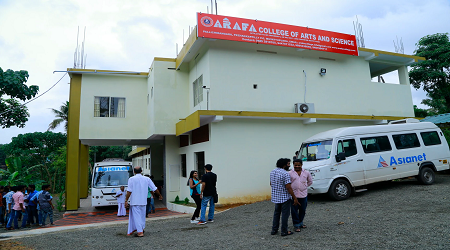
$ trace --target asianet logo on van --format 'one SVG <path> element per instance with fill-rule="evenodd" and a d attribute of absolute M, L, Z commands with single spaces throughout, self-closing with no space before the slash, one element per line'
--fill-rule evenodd
<path fill-rule="evenodd" d="M 426 160 L 426 155 L 424 152 L 423 154 L 415 156 L 403 157 L 396 158 L 393 156 L 391 156 L 390 160 L 390 164 L 388 165 L 386 161 L 380 156 L 379 161 L 377 168 L 386 167 L 394 165 L 398 165 L 415 162 L 418 162 Z"/>

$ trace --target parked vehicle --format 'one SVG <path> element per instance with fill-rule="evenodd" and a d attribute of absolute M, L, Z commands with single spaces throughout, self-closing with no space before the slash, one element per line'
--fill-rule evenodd
<path fill-rule="evenodd" d="M 435 172 L 449 169 L 450 151 L 446 140 L 441 130 L 432 123 L 419 121 L 415 119 L 408 119 L 392 122 L 386 125 L 381 125 L 339 128 L 331 130 L 314 135 L 303 142 L 296 158 L 303 159 L 303 168 L 310 171 L 314 181 L 307 191 L 311 194 L 328 193 L 334 200 L 343 200 L 349 198 L 352 192 L 362 191 L 367 184 L 414 176 L 422 183 L 426 185 L 432 184 L 435 179 Z"/>
<path fill-rule="evenodd" d="M 117 205 L 116 192 L 118 192 L 121 186 L 125 186 L 125 191 L 127 186 L 129 177 L 133 177 L 133 167 L 131 162 L 127 162 L 122 159 L 109 158 L 94 164 L 93 173 L 92 175 L 91 186 L 92 206 L 97 207 L 104 206 Z"/>

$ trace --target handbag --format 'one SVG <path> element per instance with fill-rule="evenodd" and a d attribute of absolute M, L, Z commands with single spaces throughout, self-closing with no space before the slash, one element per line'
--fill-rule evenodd
<path fill-rule="evenodd" d="M 218 203 L 218 198 L 219 200 L 217 192 L 214 196 L 214 203 Z"/>

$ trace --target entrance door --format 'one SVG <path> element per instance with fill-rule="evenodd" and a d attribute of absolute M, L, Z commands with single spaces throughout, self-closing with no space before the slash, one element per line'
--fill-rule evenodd
<path fill-rule="evenodd" d="M 345 152 L 346 159 L 338 163 L 334 168 L 338 170 L 339 173 L 343 175 L 348 177 L 354 186 L 360 186 L 365 184 L 365 178 L 364 163 L 362 157 L 362 153 L 357 149 L 356 142 L 355 138 L 338 138 L 337 153 Z"/>
<path fill-rule="evenodd" d="M 206 172 L 204 171 L 205 161 L 204 152 L 203 151 L 201 152 L 196 152 L 195 154 L 196 166 L 198 173 L 198 177 L 200 180 L 204 173 Z"/>

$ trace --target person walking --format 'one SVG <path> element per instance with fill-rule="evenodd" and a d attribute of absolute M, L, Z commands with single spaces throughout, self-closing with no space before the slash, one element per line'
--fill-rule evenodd
<path fill-rule="evenodd" d="M 138 166 L 133 169 L 135 176 L 128 179 L 128 184 L 126 197 L 125 204 L 130 207 L 129 212 L 129 222 L 127 236 L 132 236 L 136 231 L 138 237 L 144 237 L 145 220 L 147 200 L 148 188 L 155 191 L 159 196 L 160 201 L 163 198 L 150 178 L 146 177 L 141 174 L 142 168 Z M 131 202 L 128 205 L 128 200 Z"/>
<path fill-rule="evenodd" d="M 288 231 L 288 222 L 292 200 L 294 205 L 299 205 L 297 198 L 295 196 L 291 186 L 291 179 L 288 171 L 290 167 L 290 159 L 284 158 L 280 158 L 276 164 L 277 168 L 271 171 L 270 175 L 271 195 L 271 200 L 275 205 L 271 235 L 277 234 L 279 228 L 280 216 L 281 214 L 281 236 L 285 236 L 294 234 L 290 231 Z"/>
<path fill-rule="evenodd" d="M 303 222 L 307 205 L 307 196 L 308 194 L 307 189 L 313 183 L 311 174 L 307 171 L 302 169 L 302 159 L 295 159 L 293 162 L 294 166 L 294 170 L 288 171 L 291 178 L 291 186 L 293 190 L 295 196 L 299 202 L 300 205 L 297 206 L 292 204 L 291 209 L 292 219 L 294 227 L 296 232 L 300 232 L 302 228 L 306 228 L 306 225 L 303 224 Z"/>
<path fill-rule="evenodd" d="M 208 222 L 210 223 L 214 222 L 214 213 L 215 207 L 214 198 L 217 197 L 216 182 L 217 184 L 217 175 L 211 172 L 213 167 L 211 164 L 206 164 L 204 168 L 206 173 L 202 177 L 200 198 L 202 199 L 201 206 L 201 216 L 200 221 L 196 224 L 201 225 L 205 224 Z M 209 201 L 208 221 L 206 222 L 206 209 Z"/>
<path fill-rule="evenodd" d="M 195 202 L 196 204 L 196 208 L 193 215 L 191 219 L 191 223 L 198 223 L 199 221 L 200 212 L 201 208 L 201 201 L 202 201 L 200 197 L 201 191 L 200 187 L 201 183 L 198 178 L 198 172 L 195 170 L 191 170 L 187 185 L 190 187 L 190 195 Z"/>

